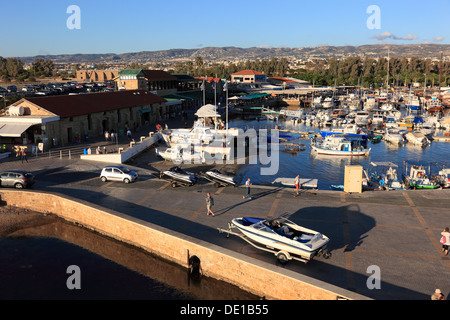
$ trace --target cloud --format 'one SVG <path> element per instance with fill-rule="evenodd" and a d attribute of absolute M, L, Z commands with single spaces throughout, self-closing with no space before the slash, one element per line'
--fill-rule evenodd
<path fill-rule="evenodd" d="M 440 36 L 436 37 L 433 39 L 433 42 L 440 42 L 444 40 L 444 37 Z"/>
<path fill-rule="evenodd" d="M 418 39 L 418 36 L 410 33 L 406 36 L 397 36 L 393 34 L 390 32 L 383 32 L 383 33 L 376 35 L 372 36 L 371 38 L 379 40 L 379 41 L 387 39 L 400 40 L 413 40 Z"/>

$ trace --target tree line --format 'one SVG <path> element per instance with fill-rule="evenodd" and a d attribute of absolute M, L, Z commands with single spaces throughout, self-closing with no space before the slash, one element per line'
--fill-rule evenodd
<path fill-rule="evenodd" d="M 29 69 L 25 69 L 24 66 L 25 65 L 23 61 L 17 58 L 4 58 L 0 56 L 0 78 L 5 82 L 10 82 L 14 80 L 20 82 L 22 82 L 26 80 L 31 81 L 35 81 L 39 77 L 47 77 L 52 76 L 55 68 L 53 61 L 48 59 L 36 58 L 34 62 Z"/>
<path fill-rule="evenodd" d="M 441 85 L 445 86 L 449 85 L 450 61 L 436 61 L 426 58 L 413 57 L 411 58 L 374 58 L 348 57 L 343 59 L 332 58 L 320 60 L 309 61 L 302 67 L 294 71 L 293 76 L 297 78 L 309 81 L 319 85 L 361 85 L 365 87 L 376 87 L 387 86 L 388 82 L 390 86 L 400 86 L 409 85 L 415 82 L 419 82 L 423 85 L 426 81 L 427 86 L 439 85 L 440 72 L 442 72 L 441 81 Z"/>
<path fill-rule="evenodd" d="M 440 72 L 442 73 L 441 80 L 441 86 L 448 86 L 450 82 L 450 62 L 417 57 L 405 58 L 373 58 L 356 56 L 339 59 L 334 57 L 326 59 L 316 59 L 303 63 L 294 64 L 286 58 L 256 59 L 233 63 L 205 63 L 202 57 L 198 56 L 194 60 L 176 63 L 169 67 L 169 73 L 185 73 L 195 77 L 218 77 L 224 79 L 230 79 L 232 74 L 244 70 L 253 70 L 261 72 L 270 77 L 284 77 L 288 76 L 308 81 L 317 85 L 329 86 L 340 85 L 359 85 L 377 88 L 388 84 L 399 86 L 409 85 L 416 82 L 429 85 L 439 85 Z M 55 75 L 55 67 L 53 61 L 47 59 L 37 58 L 28 70 L 24 69 L 24 64 L 20 59 L 0 57 L 0 78 L 7 83 L 13 80 L 21 82 L 26 80 L 33 81 L 37 78 Z M 147 69 L 145 65 L 131 63 L 127 68 L 142 68 Z"/>

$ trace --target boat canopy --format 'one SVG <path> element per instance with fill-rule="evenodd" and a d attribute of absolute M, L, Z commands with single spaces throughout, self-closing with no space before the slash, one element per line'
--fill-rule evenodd
<path fill-rule="evenodd" d="M 398 167 L 398 165 L 394 163 L 390 162 L 371 162 L 371 165 L 375 167 L 377 166 L 394 167 Z"/>
<path fill-rule="evenodd" d="M 211 117 L 215 118 L 216 117 L 221 117 L 221 115 L 217 112 L 217 108 L 216 106 L 211 104 L 207 104 L 198 109 L 196 113 L 194 114 L 199 118 L 204 118 Z"/>

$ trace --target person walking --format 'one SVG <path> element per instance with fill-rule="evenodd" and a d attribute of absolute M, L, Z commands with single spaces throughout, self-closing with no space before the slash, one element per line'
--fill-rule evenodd
<path fill-rule="evenodd" d="M 127 136 L 129 141 L 131 141 L 132 137 L 132 133 L 130 129 L 127 129 Z"/>
<path fill-rule="evenodd" d="M 246 188 L 246 193 L 243 197 L 244 199 L 246 198 L 250 198 L 251 200 L 250 192 L 251 182 L 250 178 L 248 178 L 245 184 Z"/>
<path fill-rule="evenodd" d="M 446 255 L 448 254 L 450 243 L 450 232 L 448 227 L 446 227 L 441 233 L 441 241 L 440 241 L 442 245 L 442 252 Z"/>
<path fill-rule="evenodd" d="M 299 194 L 299 186 L 300 180 L 299 175 L 297 175 L 294 181 L 296 190 L 296 196 L 300 195 Z"/>
<path fill-rule="evenodd" d="M 21 160 L 23 164 L 24 160 L 28 163 L 27 157 L 26 153 L 24 149 L 21 149 Z"/>
<path fill-rule="evenodd" d="M 436 289 L 432 296 L 431 295 L 431 300 L 445 300 L 445 296 L 442 293 L 440 289 Z"/>
<path fill-rule="evenodd" d="M 214 200 L 212 196 L 211 196 L 209 192 L 208 191 L 206 199 L 207 211 L 207 215 L 211 215 L 214 216 L 214 214 L 212 210 L 211 209 L 214 204 Z"/>

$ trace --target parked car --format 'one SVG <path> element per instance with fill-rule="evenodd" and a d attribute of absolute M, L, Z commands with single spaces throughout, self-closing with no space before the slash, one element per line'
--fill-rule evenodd
<path fill-rule="evenodd" d="M 7 87 L 8 92 L 17 92 L 17 86 L 13 85 Z"/>
<path fill-rule="evenodd" d="M 125 183 L 129 183 L 134 181 L 138 179 L 138 174 L 134 171 L 130 170 L 127 168 L 123 166 L 117 165 L 110 165 L 112 166 L 107 166 L 103 168 L 101 173 L 100 175 L 100 179 L 104 182 L 109 181 L 107 180 L 116 181 L 122 181 Z"/>
<path fill-rule="evenodd" d="M 2 87 L 0 87 L 0 92 L 6 93 L 7 91 L 8 93 L 8 90 Z"/>
<path fill-rule="evenodd" d="M 10 170 L 4 172 L 0 174 L 0 183 L 1 187 L 13 187 L 18 189 L 27 188 L 31 187 L 35 182 L 35 178 L 33 174 L 29 172 L 21 170 Z"/>

